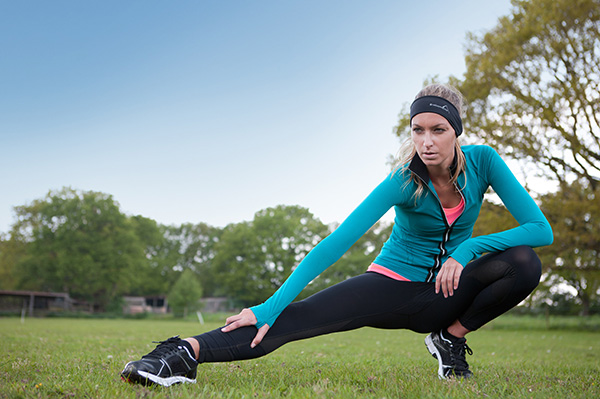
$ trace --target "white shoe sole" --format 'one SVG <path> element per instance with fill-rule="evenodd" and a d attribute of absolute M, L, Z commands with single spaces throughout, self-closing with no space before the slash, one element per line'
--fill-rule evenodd
<path fill-rule="evenodd" d="M 428 335 L 425 339 L 425 343 L 428 350 L 434 358 L 435 357 L 438 361 L 438 375 L 439 379 L 445 380 L 443 364 L 441 358 L 441 356 L 436 346 L 433 342 L 431 335 Z"/>
<path fill-rule="evenodd" d="M 174 384 L 183 383 L 196 383 L 196 379 L 190 379 L 185 377 L 179 376 L 168 377 L 166 378 L 159 377 L 150 373 L 142 371 L 136 371 L 139 375 L 151 381 L 156 384 L 163 386 L 168 387 Z"/>

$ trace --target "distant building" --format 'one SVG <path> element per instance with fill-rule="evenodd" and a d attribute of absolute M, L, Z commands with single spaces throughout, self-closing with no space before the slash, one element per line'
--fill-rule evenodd
<path fill-rule="evenodd" d="M 0 311 L 8 313 L 25 313 L 30 316 L 37 314 L 41 315 L 56 311 L 69 311 L 73 309 L 74 301 L 70 297 L 68 293 L 40 292 L 36 291 L 10 291 L 0 290 Z"/>
<path fill-rule="evenodd" d="M 229 312 L 236 309 L 233 307 L 229 298 L 223 297 L 207 297 L 200 299 L 201 307 L 201 311 L 206 313 Z"/>
<path fill-rule="evenodd" d="M 125 296 L 124 298 L 123 314 L 132 315 L 143 313 L 166 314 L 168 310 L 168 303 L 165 296 Z"/>
<path fill-rule="evenodd" d="M 170 312 L 167 299 L 165 296 L 125 296 L 124 299 L 123 313 L 127 315 L 132 315 L 144 313 L 165 314 Z M 209 297 L 199 299 L 201 306 L 200 310 L 207 313 L 228 312 L 236 309 L 231 306 L 231 301 L 225 297 Z"/>
<path fill-rule="evenodd" d="M 0 290 L 0 313 L 7 314 L 25 314 L 29 316 L 42 316 L 52 312 L 81 311 L 90 311 L 90 305 L 84 302 L 76 301 L 71 298 L 68 293 L 64 293 L 29 291 L 10 291 Z M 144 313 L 165 314 L 170 311 L 166 296 L 124 296 L 123 314 L 132 315 Z M 208 297 L 199 299 L 202 312 L 210 313 L 235 311 L 236 309 L 227 297 Z"/>

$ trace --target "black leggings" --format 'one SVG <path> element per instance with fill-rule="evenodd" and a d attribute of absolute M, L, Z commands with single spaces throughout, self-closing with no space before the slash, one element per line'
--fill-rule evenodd
<path fill-rule="evenodd" d="M 498 253 L 488 254 L 468 264 L 461 274 L 459 285 L 453 296 L 444 299 L 443 293 L 435 294 L 435 283 L 397 281 L 377 273 L 368 272 L 339 283 L 298 302 L 294 302 L 285 308 L 258 346 L 252 349 L 249 345 L 258 331 L 255 326 L 243 327 L 224 334 L 218 329 L 194 337 L 200 344 L 199 362 L 220 362 L 256 358 L 271 352 L 288 342 L 330 333 L 345 331 L 367 326 L 388 329 L 408 329 L 421 333 L 433 332 L 449 326 L 457 320 L 470 331 L 477 329 L 515 306 L 528 296 L 538 284 L 541 274 L 541 263 L 534 251 L 525 245 Z"/>

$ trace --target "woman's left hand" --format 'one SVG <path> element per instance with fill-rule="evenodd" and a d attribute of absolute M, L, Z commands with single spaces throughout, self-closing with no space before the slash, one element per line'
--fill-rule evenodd
<path fill-rule="evenodd" d="M 240 327 L 247 326 L 256 325 L 257 319 L 253 312 L 249 309 L 245 308 L 237 315 L 230 316 L 226 320 L 226 326 L 221 329 L 222 332 L 229 332 L 234 330 Z M 255 337 L 251 343 L 250 347 L 253 348 L 257 346 L 262 340 L 268 331 L 271 326 L 265 324 L 260 328 L 259 328 Z"/>
<path fill-rule="evenodd" d="M 454 290 L 458 288 L 459 281 L 463 268 L 461 264 L 452 258 L 448 258 L 444 263 L 441 268 L 436 278 L 435 286 L 435 290 L 436 294 L 439 293 L 441 287 L 441 289 L 445 298 L 454 294 Z"/>

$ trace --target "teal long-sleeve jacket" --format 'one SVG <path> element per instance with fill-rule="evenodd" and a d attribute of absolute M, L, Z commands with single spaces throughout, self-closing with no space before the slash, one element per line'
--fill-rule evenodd
<path fill-rule="evenodd" d="M 464 266 L 484 253 L 501 251 L 520 245 L 535 247 L 552 244 L 553 238 L 551 227 L 536 203 L 518 181 L 498 153 L 489 146 L 462 146 L 466 161 L 465 172 L 459 176 L 457 186 L 465 202 L 465 208 L 461 216 L 450 225 L 447 221 L 441 204 L 427 173 L 427 169 L 418 156 L 414 157 L 407 170 L 393 173 L 386 177 L 347 218 L 339 227 L 310 251 L 280 288 L 265 302 L 251 308 L 257 319 L 257 329 L 267 323 L 271 327 L 285 307 L 291 303 L 307 284 L 335 262 L 393 206 L 395 210 L 395 218 L 392 233 L 374 262 L 391 270 L 412 281 L 432 282 L 444 261 L 450 256 Z M 472 237 L 473 228 L 480 210 L 484 194 L 490 186 L 496 192 L 520 226 L 512 229 L 484 236 Z M 410 178 L 412 172 L 428 186 L 422 196 L 415 198 L 416 183 Z"/>

